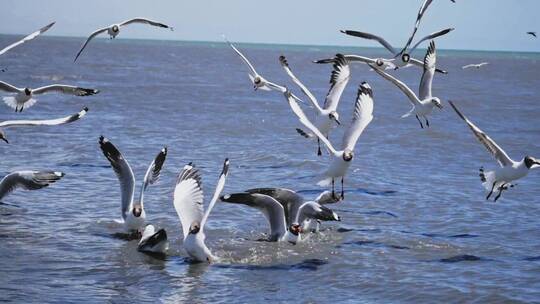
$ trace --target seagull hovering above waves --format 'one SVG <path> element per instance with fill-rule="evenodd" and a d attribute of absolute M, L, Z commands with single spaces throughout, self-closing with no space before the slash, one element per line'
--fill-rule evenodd
<path fill-rule="evenodd" d="M 279 59 L 282 66 L 291 79 L 299 86 L 302 91 L 308 98 L 316 111 L 315 124 L 317 128 L 325 137 L 329 138 L 329 133 L 334 123 L 338 125 L 340 124 L 337 108 L 342 94 L 350 78 L 350 69 L 347 61 L 341 54 L 337 54 L 336 59 L 333 65 L 333 69 L 330 80 L 330 88 L 326 96 L 323 107 L 320 106 L 317 100 L 314 96 L 300 81 L 293 73 L 289 66 L 285 56 L 280 56 Z M 297 132 L 301 135 L 307 138 L 312 138 L 317 137 L 314 135 L 297 128 Z M 320 140 L 318 140 L 318 148 L 317 155 L 322 155 L 320 145 Z"/>
<path fill-rule="evenodd" d="M 462 69 L 474 68 L 478 69 L 483 66 L 490 64 L 487 62 L 481 62 L 483 63 L 475 64 L 471 64 L 463 66 Z"/>
<path fill-rule="evenodd" d="M 40 189 L 46 187 L 55 182 L 61 179 L 65 174 L 61 172 L 53 171 L 15 171 L 5 176 L 0 182 L 0 201 L 6 196 L 16 189 L 20 188 L 27 190 L 35 190 Z"/>
<path fill-rule="evenodd" d="M 11 49 L 15 47 L 33 39 L 42 34 L 51 28 L 55 23 L 56 22 L 52 22 L 44 27 L 26 36 L 22 39 L 0 50 L 0 55 L 2 55 Z"/>
<path fill-rule="evenodd" d="M 158 27 L 170 29 L 171 31 L 175 30 L 173 28 L 165 24 L 144 18 L 132 18 L 134 19 L 127 20 L 118 24 L 113 24 L 95 31 L 89 36 L 75 57 L 74 62 L 76 61 L 90 41 L 99 34 L 107 32 L 110 37 L 110 39 L 114 39 L 119 33 L 121 28 L 130 24 L 146 24 Z"/>
<path fill-rule="evenodd" d="M 351 163 L 354 157 L 354 148 L 359 137 L 367 126 L 371 121 L 373 117 L 373 93 L 371 87 L 364 81 L 359 87 L 355 103 L 355 107 L 351 124 L 345 133 L 342 141 L 341 150 L 336 150 L 330 142 L 316 127 L 306 116 L 298 104 L 287 92 L 284 94 L 291 108 L 303 125 L 320 139 L 327 147 L 331 154 L 331 161 L 330 166 L 324 174 L 324 179 L 317 184 L 323 186 L 328 186 L 331 182 L 332 188 L 332 196 L 335 197 L 334 182 L 336 178 L 341 178 L 341 199 L 344 199 L 344 190 L 343 188 L 344 178 Z"/>
<path fill-rule="evenodd" d="M 422 129 L 424 127 L 419 117 L 423 117 L 425 120 L 427 128 L 430 126 L 427 116 L 430 114 L 435 106 L 442 110 L 442 103 L 438 97 L 433 97 L 431 92 L 432 82 L 433 81 L 436 59 L 435 43 L 431 43 L 426 54 L 424 61 L 424 72 L 421 80 L 418 97 L 406 84 L 385 72 L 378 69 L 375 70 L 376 72 L 394 84 L 406 95 L 413 106 L 411 110 L 402 116 L 402 118 L 407 117 L 414 114 Z"/>
<path fill-rule="evenodd" d="M 404 68 L 413 65 L 419 67 L 423 67 L 423 62 L 417 59 L 413 58 L 409 55 L 413 51 L 423 42 L 446 34 L 454 30 L 453 28 L 448 28 L 431 34 L 424 37 L 418 41 L 410 51 L 409 53 L 399 54 L 386 40 L 381 37 L 368 33 L 350 30 L 342 31 L 341 32 L 351 36 L 353 36 L 365 39 L 374 40 L 378 42 L 388 50 L 395 57 L 392 59 L 387 59 L 385 60 L 390 61 L 398 68 Z M 447 71 L 436 69 L 436 72 L 444 74 L 447 74 Z"/>
<path fill-rule="evenodd" d="M 128 233 L 141 233 L 146 219 L 146 214 L 143 203 L 144 197 L 144 193 L 148 186 L 157 182 L 167 155 L 167 147 L 162 148 L 155 158 L 150 164 L 144 177 L 138 202 L 134 200 L 135 178 L 132 170 L 129 164 L 118 149 L 106 138 L 102 136 L 99 139 L 100 149 L 111 165 L 119 180 L 121 191 L 121 216 L 123 221 L 124 227 Z"/>
<path fill-rule="evenodd" d="M 536 32 L 534 32 L 531 31 L 526 33 L 526 34 L 530 35 L 536 38 L 537 38 Z"/>
<path fill-rule="evenodd" d="M 496 190 L 498 193 L 493 200 L 496 201 L 501 197 L 503 191 L 515 186 L 512 182 L 526 176 L 531 169 L 540 167 L 540 160 L 530 156 L 525 156 L 521 161 L 517 162 L 511 159 L 502 148 L 499 147 L 491 138 L 475 125 L 465 116 L 457 108 L 452 101 L 449 101 L 450 104 L 462 120 L 464 120 L 479 142 L 483 144 L 496 160 L 500 167 L 494 170 L 486 172 L 482 166 L 479 170 L 482 184 L 488 193 L 486 199 L 487 201 Z"/>
<path fill-rule="evenodd" d="M 81 111 L 75 114 L 65 117 L 56 119 L 44 120 L 17 120 L 5 121 L 0 123 L 0 140 L 2 140 L 9 144 L 9 142 L 4 131 L 1 129 L 6 128 L 24 126 L 52 126 L 65 124 L 70 123 L 76 121 L 85 116 L 88 111 L 88 107 L 84 107 Z"/>
<path fill-rule="evenodd" d="M 214 256 L 205 244 L 205 237 L 204 228 L 210 214 L 216 202 L 224 187 L 229 168 L 229 160 L 225 159 L 221 173 L 213 196 L 205 213 L 203 205 L 204 198 L 201 177 L 197 168 L 191 163 L 185 166 L 179 175 L 174 192 L 174 206 L 182 224 L 184 239 L 183 245 L 187 253 L 194 261 L 211 263 L 219 259 Z"/>
<path fill-rule="evenodd" d="M 424 0 L 418 12 L 413 31 L 404 47 L 403 48 L 395 57 L 400 56 L 406 53 L 407 49 L 410 45 L 412 42 L 420 24 L 422 18 L 424 14 L 432 2 L 434 0 Z M 411 51 L 408 53 L 412 53 L 412 49 Z M 433 38 L 428 38 L 431 39 Z"/>
<path fill-rule="evenodd" d="M 294 245 L 301 240 L 300 234 L 302 231 L 301 227 L 305 220 L 309 219 L 332 220 L 339 220 L 339 217 L 333 211 L 314 202 L 304 202 L 297 207 L 294 219 L 289 220 L 291 223 L 288 227 L 286 212 L 287 207 L 282 204 L 278 199 L 266 194 L 256 192 L 254 191 L 262 190 L 262 192 L 269 192 L 262 189 L 253 189 L 249 192 L 234 193 L 220 196 L 221 201 L 229 203 L 242 204 L 260 210 L 268 221 L 270 226 L 270 234 L 268 240 L 270 242 L 288 242 Z"/>
<path fill-rule="evenodd" d="M 35 89 L 25 88 L 19 88 L 0 80 L 0 90 L 3 91 L 16 94 L 15 96 L 9 96 L 3 97 L 3 101 L 11 108 L 15 109 L 15 112 L 22 112 L 24 108 L 29 108 L 35 104 L 37 100 L 33 98 L 36 95 L 54 92 L 77 96 L 91 96 L 99 93 L 99 90 L 60 84 L 56 84 L 40 87 Z"/>
<path fill-rule="evenodd" d="M 166 232 L 163 228 L 156 231 L 156 228 L 150 224 L 145 227 L 140 240 L 138 244 L 138 251 L 146 253 L 163 255 L 167 252 L 169 245 Z"/>

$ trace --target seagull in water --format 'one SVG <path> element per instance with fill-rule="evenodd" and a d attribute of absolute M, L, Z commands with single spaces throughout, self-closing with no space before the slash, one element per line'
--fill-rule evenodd
<path fill-rule="evenodd" d="M 296 101 L 286 92 L 285 95 L 291 108 L 302 124 L 314 134 L 326 145 L 330 152 L 332 160 L 329 168 L 324 174 L 325 178 L 317 184 L 321 186 L 328 186 L 331 182 L 332 188 L 332 196 L 335 197 L 334 182 L 336 178 L 341 178 L 341 199 L 344 199 L 344 188 L 343 190 L 344 177 L 354 157 L 354 148 L 359 137 L 367 126 L 371 121 L 373 117 L 373 93 L 371 88 L 368 83 L 364 82 L 359 86 L 357 95 L 353 117 L 351 124 L 345 133 L 342 141 L 341 150 L 336 150 L 330 142 L 308 119 Z"/>
<path fill-rule="evenodd" d="M 394 57 L 393 59 L 382 59 L 382 60 L 393 63 L 396 69 L 400 68 L 404 68 L 410 66 L 411 64 L 419 67 L 423 67 L 423 62 L 417 59 L 413 58 L 409 55 L 415 49 L 423 42 L 427 40 L 435 38 L 446 34 L 454 30 L 452 27 L 447 29 L 433 33 L 424 37 L 417 42 L 411 49 L 409 53 L 405 53 L 401 54 L 396 51 L 386 40 L 381 37 L 368 33 L 350 30 L 342 31 L 341 32 L 351 36 L 353 36 L 376 41 L 386 48 Z M 443 74 L 447 74 L 447 71 L 436 69 L 436 71 Z"/>
<path fill-rule="evenodd" d="M 3 91 L 16 94 L 15 96 L 11 96 L 3 97 L 3 101 L 11 108 L 15 109 L 15 112 L 22 112 L 24 108 L 29 108 L 35 104 L 37 100 L 33 98 L 36 95 L 54 92 L 77 96 L 91 96 L 99 93 L 99 90 L 95 89 L 90 89 L 67 85 L 59 84 L 55 84 L 37 88 L 36 89 L 24 88 L 19 88 L 0 80 L 0 90 Z"/>
<path fill-rule="evenodd" d="M 26 36 L 22 39 L 0 50 L 0 55 L 2 55 L 13 48 L 24 43 L 33 39 L 50 29 L 55 23 L 56 22 L 52 22 L 44 27 Z M 6 69 L 2 69 L 3 72 Z"/>
<path fill-rule="evenodd" d="M 0 201 L 6 196 L 16 189 L 21 188 L 27 190 L 35 190 L 40 189 L 46 187 L 55 182 L 61 179 L 65 174 L 61 172 L 53 171 L 16 171 L 9 174 L 3 178 L 0 182 Z"/>
<path fill-rule="evenodd" d="M 491 138 L 475 125 L 465 116 L 457 108 L 452 101 L 448 101 L 460 118 L 464 120 L 479 142 L 483 144 L 499 163 L 500 167 L 492 171 L 485 171 L 481 166 L 479 175 L 485 189 L 489 192 L 486 198 L 487 201 L 496 190 L 498 193 L 493 200 L 496 201 L 501 197 L 503 191 L 515 186 L 511 182 L 524 177 L 529 173 L 530 169 L 540 167 L 540 160 L 530 156 L 525 156 L 521 161 L 517 162 L 511 159 Z"/>
<path fill-rule="evenodd" d="M 340 124 L 337 108 L 342 94 L 350 78 L 350 69 L 347 61 L 342 54 L 337 54 L 333 67 L 330 80 L 330 88 L 326 96 L 324 104 L 322 108 L 314 96 L 300 81 L 292 72 L 285 57 L 281 55 L 279 59 L 282 66 L 290 77 L 296 83 L 311 102 L 316 111 L 315 125 L 320 132 L 327 138 L 329 137 L 329 133 L 334 123 L 338 125 Z M 301 129 L 297 129 L 297 132 L 301 135 L 307 138 L 313 138 L 317 136 L 310 133 L 307 133 Z M 317 155 L 321 155 L 320 141 L 318 138 L 318 148 Z"/>
<path fill-rule="evenodd" d="M 205 244 L 205 237 L 204 228 L 209 216 L 209 215 L 224 187 L 229 167 L 229 160 L 225 159 L 221 173 L 213 196 L 205 213 L 203 205 L 204 198 L 201 177 L 197 168 L 191 163 L 185 166 L 179 175 L 174 192 L 174 206 L 182 224 L 184 239 L 183 244 L 186 251 L 191 258 L 198 262 L 206 262 L 210 263 L 217 261 L 217 257 L 214 256 Z"/>
<path fill-rule="evenodd" d="M 56 119 L 44 120 L 17 120 L 5 121 L 0 123 L 0 140 L 2 140 L 9 144 L 9 142 L 4 131 L 2 129 L 4 128 L 26 126 L 49 126 L 60 125 L 70 123 L 76 121 L 85 116 L 88 111 L 88 107 L 84 107 L 83 110 L 75 114 L 65 117 Z"/>
<path fill-rule="evenodd" d="M 378 69 L 375 69 L 377 73 L 393 83 L 408 97 L 413 106 L 411 110 L 402 116 L 402 118 L 407 117 L 413 114 L 415 115 L 420 124 L 421 128 L 424 128 L 423 124 L 419 117 L 424 117 L 427 127 L 429 127 L 429 121 L 427 117 L 432 111 L 434 107 L 443 108 L 440 98 L 432 96 L 432 83 L 435 71 L 436 57 L 436 51 L 434 42 L 432 41 L 429 46 L 424 61 L 424 71 L 421 80 L 418 96 L 405 84 L 387 73 Z"/>
<path fill-rule="evenodd" d="M 121 189 L 121 215 L 124 226 L 128 232 L 141 232 L 145 222 L 146 216 L 145 210 L 143 204 L 144 192 L 148 186 L 157 182 L 167 155 L 167 148 L 165 147 L 161 150 L 150 164 L 144 177 L 138 202 L 134 201 L 135 178 L 132 169 L 127 161 L 116 147 L 106 138 L 101 136 L 99 140 L 100 147 L 104 155 L 110 163 L 116 174 L 119 180 Z"/>
<path fill-rule="evenodd" d="M 119 33 L 121 28 L 130 24 L 136 24 L 134 23 L 142 24 L 146 24 L 158 27 L 170 29 L 173 32 L 173 28 L 165 24 L 154 21 L 144 18 L 132 18 L 134 19 L 127 20 L 118 24 L 113 24 L 103 28 L 97 30 L 90 35 L 85 42 L 75 57 L 74 62 L 76 61 L 90 41 L 99 34 L 107 32 L 110 37 L 110 39 L 114 39 Z"/>
<path fill-rule="evenodd" d="M 169 245 L 166 232 L 163 228 L 156 231 L 156 228 L 150 224 L 145 227 L 140 240 L 138 244 L 138 251 L 146 253 L 163 255 L 167 252 Z"/>
<path fill-rule="evenodd" d="M 256 189 L 251 189 L 244 192 L 228 194 L 220 197 L 223 202 L 246 205 L 260 210 L 268 221 L 270 226 L 270 233 L 268 241 L 273 242 L 288 242 L 294 244 L 301 240 L 302 225 L 307 221 L 313 219 L 317 220 L 330 221 L 332 220 L 339 221 L 340 219 L 336 213 L 314 201 L 305 202 L 302 198 L 292 190 L 276 188 L 260 188 Z"/>
<path fill-rule="evenodd" d="M 478 69 L 482 66 L 490 64 L 487 62 L 481 62 L 483 63 L 475 64 L 469 64 L 462 67 L 462 69 L 474 68 Z"/>

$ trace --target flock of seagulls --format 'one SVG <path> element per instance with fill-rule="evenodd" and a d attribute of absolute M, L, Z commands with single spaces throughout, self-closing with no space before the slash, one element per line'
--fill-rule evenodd
<path fill-rule="evenodd" d="M 303 137 L 317 142 L 317 155 L 322 157 L 324 148 L 329 158 L 329 165 L 321 175 L 318 185 L 329 188 L 312 200 L 307 200 L 293 190 L 282 188 L 255 188 L 236 193 L 222 194 L 229 171 L 229 160 L 225 159 L 213 194 L 205 209 L 201 175 L 195 164 L 191 163 L 184 166 L 178 175 L 173 194 L 173 204 L 182 227 L 184 249 L 193 261 L 211 263 L 219 260 L 206 245 L 205 227 L 211 212 L 218 200 L 228 204 L 240 204 L 256 209 L 262 213 L 268 222 L 269 232 L 265 241 L 296 244 L 308 238 L 311 232 L 318 233 L 321 221 L 340 221 L 341 217 L 328 206 L 345 200 L 344 182 L 353 160 L 359 156 L 355 151 L 358 140 L 373 119 L 374 101 L 373 88 L 365 81 L 358 86 L 351 121 L 347 126 L 340 121 L 339 108 L 340 99 L 351 78 L 350 63 L 357 62 L 369 65 L 372 70 L 402 91 L 413 107 L 401 117 L 415 116 L 423 130 L 431 125 L 428 119 L 434 108 L 443 109 L 442 100 L 433 94 L 433 79 L 436 73 L 447 74 L 445 70 L 437 68 L 437 54 L 434 40 L 452 32 L 454 28 L 447 28 L 423 37 L 413 44 L 414 37 L 432 0 L 424 0 L 417 15 L 413 30 L 405 45 L 399 52 L 382 37 L 361 31 L 347 30 L 340 31 L 347 35 L 378 42 L 389 51 L 391 56 L 387 58 L 371 58 L 354 54 L 338 54 L 334 57 L 313 61 L 320 64 L 332 64 L 329 88 L 322 105 L 315 96 L 294 73 L 285 56 L 279 56 L 279 63 L 292 81 L 308 99 L 307 104 L 286 86 L 269 81 L 258 73 L 247 57 L 232 43 L 224 37 L 226 42 L 248 68 L 248 76 L 254 90 L 280 92 L 302 127 L 295 129 Z M 144 202 L 144 195 L 147 188 L 157 182 L 167 157 L 167 147 L 163 147 L 151 162 L 143 178 L 138 199 L 135 199 L 135 177 L 127 160 L 113 143 L 102 135 L 98 141 L 101 151 L 110 164 L 120 183 L 120 222 L 129 238 L 138 240 L 137 250 L 152 254 L 165 255 L 169 247 L 167 232 L 163 229 L 147 223 Z M 531 169 L 540 167 L 540 160 L 527 155 L 521 161 L 514 161 L 488 136 L 467 118 L 452 101 L 448 101 L 459 117 L 465 122 L 479 142 L 493 155 L 500 167 L 490 171 L 480 168 L 480 179 L 487 192 L 486 201 L 493 197 L 496 202 L 505 190 L 515 186 L 514 181 L 526 176 Z M 0 90 L 11 95 L 2 97 L 5 103 L 19 113 L 35 104 L 37 95 L 53 92 L 77 96 L 88 96 L 98 94 L 100 90 L 61 84 L 53 84 L 34 89 L 26 87 L 22 88 L 0 81 Z M 0 181 L 0 200 L 16 189 L 36 190 L 57 182 L 64 176 L 64 172 L 48 171 L 17 171 L 9 174 Z M 55 126 L 75 122 L 86 115 L 88 108 L 84 107 L 82 111 L 66 117 L 41 120 L 13 120 L 0 122 L 0 139 L 9 144 L 4 128 L 25 126 Z M 143 24 L 173 30 L 171 26 L 144 18 L 134 18 L 129 20 L 98 29 L 89 36 L 75 56 L 76 61 L 94 37 L 106 32 L 113 40 L 120 32 L 121 28 L 131 24 Z M 423 70 L 417 94 L 402 81 L 386 71 L 406 68 L 413 65 Z M 51 28 L 54 22 L 0 50 L 1 55 L 19 45 L 37 37 Z M 425 41 L 430 41 L 422 61 L 410 56 Z M 336 128 L 346 128 L 340 143 L 332 143 L 330 134 Z M 473 67 L 480 68 L 488 62 L 466 65 L 463 69 Z M 302 108 L 306 105 L 311 106 L 313 113 L 306 114 Z M 337 194 L 335 182 L 341 183 L 341 191 Z M 535 31 L 526 33 L 536 37 Z"/>

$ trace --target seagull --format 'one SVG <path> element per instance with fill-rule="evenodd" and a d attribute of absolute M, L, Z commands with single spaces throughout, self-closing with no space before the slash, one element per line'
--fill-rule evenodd
<path fill-rule="evenodd" d="M 4 131 L 1 129 L 4 128 L 24 126 L 47 126 L 60 125 L 70 123 L 76 121 L 85 116 L 88 111 L 88 107 L 84 107 L 83 110 L 75 114 L 65 117 L 56 119 L 44 120 L 19 120 L 5 121 L 0 123 L 0 140 L 2 140 L 9 144 L 9 142 Z"/>
<path fill-rule="evenodd" d="M 493 200 L 496 201 L 501 197 L 503 191 L 515 186 L 511 182 L 524 177 L 528 174 L 530 169 L 540 167 L 540 160 L 530 156 L 525 156 L 521 161 L 517 162 L 511 159 L 491 138 L 475 125 L 465 116 L 457 108 L 452 101 L 448 101 L 460 118 L 464 120 L 479 142 L 483 144 L 499 163 L 500 167 L 492 171 L 484 171 L 483 167 L 479 168 L 480 173 L 479 175 L 485 189 L 489 192 L 486 198 L 487 201 L 496 190 L 498 193 Z"/>
<path fill-rule="evenodd" d="M 411 64 L 420 67 L 424 66 L 423 65 L 422 61 L 411 57 L 409 54 L 413 51 L 423 42 L 427 40 L 435 38 L 446 34 L 454 30 L 454 28 L 448 28 L 431 34 L 424 37 L 418 41 L 408 53 L 399 54 L 386 40 L 381 37 L 368 33 L 356 31 L 349 30 L 341 31 L 341 32 L 351 36 L 353 36 L 376 41 L 386 48 L 394 57 L 394 59 L 387 59 L 387 61 L 392 61 L 396 68 L 404 68 L 410 66 Z M 436 71 L 443 74 L 447 74 L 447 71 L 436 69 Z M 399 59 L 395 58 L 399 57 Z"/>
<path fill-rule="evenodd" d="M 110 163 L 116 174 L 119 180 L 121 189 L 121 214 L 124 226 L 128 232 L 140 232 L 144 226 L 146 215 L 143 204 L 144 192 L 148 186 L 158 181 L 161 171 L 167 155 L 167 148 L 163 147 L 149 166 L 144 177 L 138 202 L 134 202 L 134 196 L 135 180 L 133 172 L 129 164 L 117 148 L 106 138 L 102 136 L 99 139 L 100 147 L 104 155 Z"/>
<path fill-rule="evenodd" d="M 481 62 L 483 63 L 475 64 L 471 64 L 463 66 L 462 69 L 464 69 L 473 68 L 473 67 L 478 69 L 483 66 L 490 64 L 487 62 Z"/>
<path fill-rule="evenodd" d="M 198 262 L 206 262 L 211 263 L 219 259 L 214 256 L 205 244 L 205 237 L 204 228 L 207 221 L 208 217 L 224 187 L 229 167 L 229 160 L 225 159 L 215 192 L 205 213 L 203 203 L 204 198 L 201 177 L 197 168 L 191 163 L 185 166 L 179 175 L 174 192 L 174 206 L 182 224 L 184 239 L 184 247 L 189 256 L 194 260 Z"/>
<path fill-rule="evenodd" d="M 413 31 L 404 47 L 403 48 L 397 55 L 397 56 L 405 54 L 413 39 L 417 31 L 420 24 L 422 18 L 424 14 L 432 2 L 434 0 L 424 0 L 418 12 Z M 412 53 L 413 48 L 409 53 Z M 428 38 L 431 39 L 433 38 Z"/>
<path fill-rule="evenodd" d="M 532 32 L 527 32 L 526 34 L 530 35 L 536 38 L 537 38 L 536 32 L 534 32 L 530 31 Z"/>
<path fill-rule="evenodd" d="M 35 190 L 40 189 L 46 187 L 55 182 L 59 180 L 65 175 L 63 172 L 51 171 L 16 171 L 9 174 L 3 178 L 0 182 L 0 201 L 6 196 L 16 189 L 21 188 L 27 190 Z"/>
<path fill-rule="evenodd" d="M 0 55 L 2 55 L 11 49 L 15 47 L 33 39 L 50 29 L 55 23 L 56 22 L 52 22 L 44 27 L 26 36 L 22 39 L 0 50 Z"/>
<path fill-rule="evenodd" d="M 146 253 L 165 255 L 167 251 L 169 246 L 169 244 L 166 231 L 163 228 L 156 231 L 156 228 L 150 224 L 145 227 L 142 236 L 138 244 L 138 251 Z"/>
<path fill-rule="evenodd" d="M 107 32 L 110 37 L 110 39 L 114 39 L 119 33 L 121 27 L 131 24 L 139 23 L 140 24 L 146 24 L 158 27 L 170 29 L 171 31 L 175 30 L 173 28 L 165 24 L 154 21 L 144 18 L 132 18 L 134 19 L 127 20 L 118 24 L 113 24 L 107 27 L 102 28 L 95 31 L 89 36 L 75 57 L 74 62 L 75 62 L 90 41 L 99 34 Z"/>
<path fill-rule="evenodd" d="M 270 235 L 267 241 L 274 242 L 287 242 L 294 244 L 301 240 L 300 234 L 302 231 L 302 225 L 307 219 L 330 220 L 339 220 L 339 216 L 329 209 L 313 201 L 307 202 L 303 202 L 294 208 L 296 213 L 294 219 L 290 220 L 291 224 L 287 226 L 287 220 L 286 211 L 291 204 L 284 205 L 284 201 L 279 201 L 277 198 L 267 194 L 273 194 L 279 197 L 281 195 L 270 189 L 253 189 L 245 192 L 228 194 L 220 197 L 221 201 L 229 203 L 240 204 L 255 208 L 261 211 L 270 224 Z M 289 217 L 291 217 L 291 210 L 289 210 Z M 260 190 L 262 193 L 256 192 Z M 285 196 L 291 194 L 287 193 Z"/>
<path fill-rule="evenodd" d="M 333 69 L 330 80 L 330 88 L 326 96 L 322 109 L 314 96 L 300 81 L 292 72 L 285 57 L 286 56 L 280 56 L 279 60 L 286 72 L 291 78 L 301 89 L 311 102 L 316 111 L 315 124 L 317 128 L 324 136 L 328 138 L 331 129 L 334 123 L 338 125 L 340 124 L 337 108 L 342 94 L 350 78 L 350 69 L 347 60 L 340 54 L 336 54 L 336 60 L 333 65 Z M 297 132 L 301 135 L 307 138 L 312 138 L 316 136 L 297 128 Z M 320 140 L 318 140 L 318 148 L 317 155 L 322 155 L 320 145 Z"/>
<path fill-rule="evenodd" d="M 285 95 L 291 108 L 299 119 L 301 123 L 320 139 L 327 147 L 331 154 L 332 161 L 329 168 L 324 174 L 325 178 L 317 184 L 321 186 L 326 186 L 332 183 L 332 196 L 335 197 L 334 186 L 334 182 L 336 178 L 341 178 L 341 199 L 344 199 L 344 188 L 343 190 L 344 177 L 354 157 L 354 148 L 359 137 L 367 126 L 371 121 L 373 117 L 373 93 L 371 88 L 368 83 L 363 82 L 359 87 L 355 104 L 355 108 L 351 124 L 343 137 L 341 150 L 336 150 L 330 142 L 308 119 L 296 101 L 286 92 Z"/>
<path fill-rule="evenodd" d="M 436 51 L 434 42 L 432 41 L 429 46 L 424 61 L 424 71 L 421 80 L 418 97 L 409 87 L 399 80 L 383 71 L 376 69 L 376 72 L 397 86 L 409 99 L 413 106 L 411 110 L 402 116 L 402 118 L 407 117 L 414 114 L 420 124 L 421 128 L 424 128 L 423 124 L 419 117 L 424 117 L 427 127 L 429 127 L 429 121 L 427 117 L 432 111 L 434 107 L 442 108 L 442 103 L 438 97 L 433 97 L 431 91 L 432 83 L 435 71 L 436 57 Z"/>
<path fill-rule="evenodd" d="M 396 65 L 391 61 L 394 61 L 390 59 L 378 58 L 371 58 L 363 56 L 355 55 L 343 55 L 344 58 L 350 63 L 354 62 L 358 62 L 375 65 L 379 68 L 387 70 L 390 69 L 396 69 Z M 322 64 L 334 63 L 338 60 L 335 56 L 334 58 L 329 58 L 317 60 L 313 61 L 313 63 Z"/>
<path fill-rule="evenodd" d="M 0 90 L 10 93 L 15 93 L 15 96 L 11 96 L 3 97 L 3 101 L 11 108 L 15 109 L 15 112 L 22 112 L 24 108 L 29 108 L 35 104 L 37 100 L 33 98 L 36 95 L 54 92 L 78 96 L 91 96 L 99 93 L 100 91 L 96 89 L 90 89 L 67 85 L 60 84 L 56 84 L 40 87 L 35 89 L 25 88 L 19 88 L 5 82 L 0 81 Z"/>

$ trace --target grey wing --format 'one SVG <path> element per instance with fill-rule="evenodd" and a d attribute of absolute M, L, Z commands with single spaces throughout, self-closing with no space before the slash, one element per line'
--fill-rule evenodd
<path fill-rule="evenodd" d="M 173 30 L 173 28 L 165 24 L 148 19 L 138 17 L 140 18 L 135 18 L 128 20 L 125 21 L 119 24 L 119 26 L 124 26 L 126 25 L 135 23 L 146 24 L 163 28 L 168 28 L 172 30 Z"/>
<path fill-rule="evenodd" d="M 76 121 L 85 116 L 88 111 L 87 106 L 79 112 L 75 114 L 68 116 L 56 119 L 44 120 L 19 120 L 5 121 L 0 123 L 0 127 L 4 127 L 27 126 L 47 126 L 60 125 L 70 123 Z"/>
<path fill-rule="evenodd" d="M 0 200 L 7 195 L 13 191 L 18 188 L 29 190 L 33 190 L 40 189 L 49 185 L 61 179 L 65 174 L 61 172 L 51 171 L 17 171 L 9 174 L 3 178 L 0 182 Z"/>
<path fill-rule="evenodd" d="M 131 207 L 133 201 L 135 180 L 132 170 L 129 164 L 119 151 L 108 139 L 101 136 L 99 140 L 100 147 L 104 155 L 110 163 L 119 180 L 121 188 L 121 196 L 122 204 L 121 208 L 122 214 L 122 218 L 125 219 Z"/>
<path fill-rule="evenodd" d="M 21 89 L 18 88 L 5 82 L 1 81 L 0 82 L 0 90 L 11 93 L 19 93 Z"/>
<path fill-rule="evenodd" d="M 99 93 L 99 90 L 95 89 L 91 89 L 74 86 L 68 85 L 56 84 L 45 86 L 33 90 L 32 93 L 37 95 L 46 93 L 51 92 L 56 92 L 78 96 L 90 96 Z"/>
<path fill-rule="evenodd" d="M 436 62 L 436 50 L 434 41 L 431 41 L 425 56 L 424 61 L 424 67 L 419 89 L 419 99 L 422 100 L 432 97 L 432 84 L 435 72 Z"/>
<path fill-rule="evenodd" d="M 464 120 L 467 124 L 477 139 L 479 141 L 485 146 L 487 150 L 491 153 L 501 166 L 512 166 L 513 162 L 506 153 L 506 152 L 499 147 L 491 138 L 475 125 L 465 116 L 462 114 L 452 101 L 449 101 L 450 104 L 456 112 L 460 118 Z"/>
<path fill-rule="evenodd" d="M 439 37 L 448 33 L 454 30 L 454 28 L 448 28 L 437 32 L 435 32 L 426 36 L 421 39 L 410 49 L 409 53 L 411 53 L 423 42 L 427 40 L 433 39 Z"/>
<path fill-rule="evenodd" d="M 359 87 L 355 104 L 355 107 L 352 121 L 350 126 L 343 136 L 342 146 L 343 150 L 353 150 L 359 137 L 370 122 L 373 118 L 373 93 L 371 88 L 367 82 L 363 82 Z"/>
<path fill-rule="evenodd" d="M 394 77 L 385 72 L 381 70 L 376 68 L 376 66 L 370 64 L 371 67 L 379 74 L 384 78 L 395 84 L 408 98 L 411 103 L 416 106 L 421 104 L 419 99 L 418 98 L 411 89 L 402 82 Z"/>
<path fill-rule="evenodd" d="M 35 32 L 32 33 L 26 36 L 22 39 L 8 46 L 1 50 L 0 51 L 0 55 L 4 54 L 5 53 L 9 50 L 17 46 L 35 38 L 36 37 L 45 32 L 52 27 L 55 23 L 56 22 L 53 22 Z"/>
<path fill-rule="evenodd" d="M 341 54 L 337 54 L 333 66 L 333 70 L 331 74 L 330 83 L 330 88 L 325 99 L 324 105 L 324 109 L 329 110 L 336 111 L 342 94 L 350 78 L 350 68 L 347 59 Z"/>
<path fill-rule="evenodd" d="M 361 38 L 365 39 L 374 40 L 378 42 L 382 45 L 394 55 L 396 55 L 396 51 L 386 40 L 381 37 L 369 33 L 350 30 L 341 30 L 340 32 L 344 33 L 344 34 Z"/>
<path fill-rule="evenodd" d="M 255 193 L 267 195 L 275 199 L 283 206 L 287 223 L 287 225 L 292 224 L 297 214 L 300 207 L 304 202 L 304 198 L 294 191 L 289 189 L 283 188 L 255 188 L 246 190 L 245 192 L 250 193 Z"/>
<path fill-rule="evenodd" d="M 87 39 L 78 52 L 75 57 L 74 62 L 76 61 L 83 51 L 89 42 L 96 36 L 108 30 L 108 27 L 104 27 L 106 28 L 99 29 L 92 33 Z"/>
<path fill-rule="evenodd" d="M 315 202 L 310 201 L 303 204 L 300 208 L 297 218 L 295 219 L 295 223 L 301 225 L 305 220 L 310 219 L 314 219 L 324 221 L 339 221 L 340 219 L 338 215 L 330 209 L 319 204 Z"/>
<path fill-rule="evenodd" d="M 420 24 L 422 18 L 425 12 L 433 0 L 424 0 L 423 4 L 422 5 L 419 10 L 415 24 L 413 31 L 407 42 L 404 47 L 399 53 L 396 57 L 406 52 L 407 49 L 410 45 L 417 31 Z"/>
<path fill-rule="evenodd" d="M 270 225 L 271 235 L 271 241 L 277 241 L 279 237 L 283 235 L 287 230 L 283 206 L 275 199 L 270 196 L 262 194 L 242 192 L 244 193 L 238 193 L 228 194 L 221 197 L 221 201 L 229 203 L 240 204 L 255 208 L 261 211 L 268 221 Z"/>
<path fill-rule="evenodd" d="M 144 193 L 149 184 L 150 185 L 158 181 L 161 171 L 167 155 L 167 149 L 165 146 L 158 154 L 149 166 L 145 174 L 141 190 L 139 202 L 142 204 L 144 199 Z"/>

